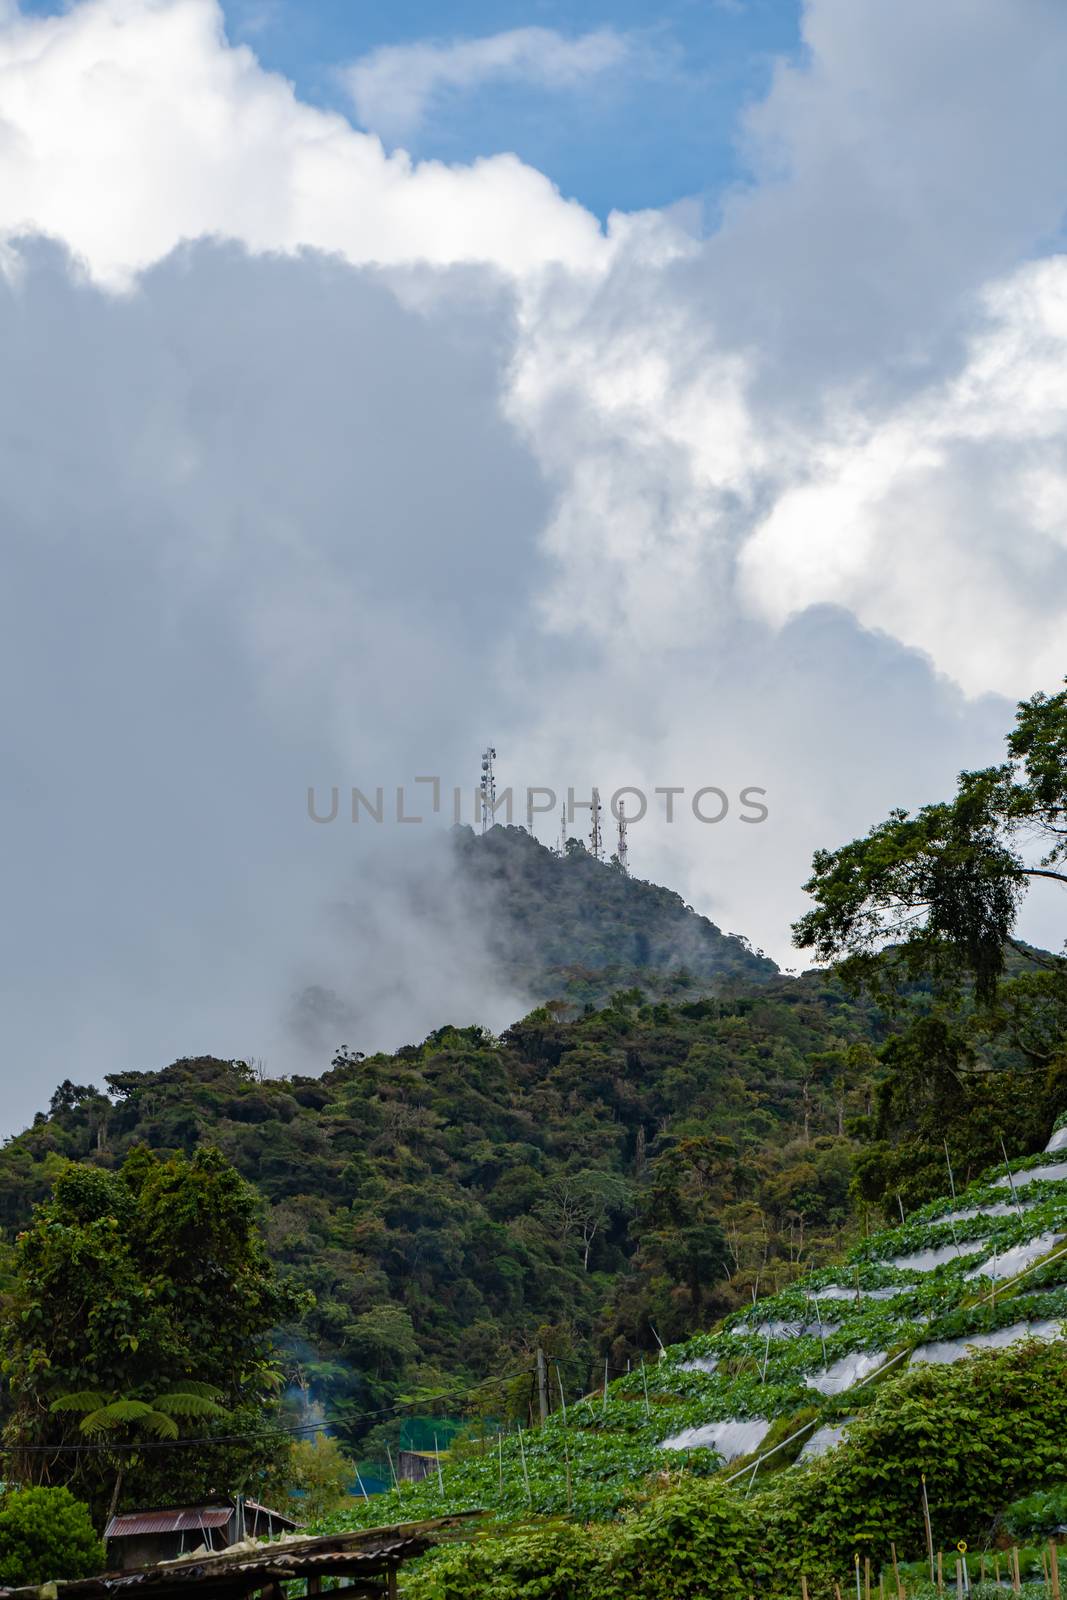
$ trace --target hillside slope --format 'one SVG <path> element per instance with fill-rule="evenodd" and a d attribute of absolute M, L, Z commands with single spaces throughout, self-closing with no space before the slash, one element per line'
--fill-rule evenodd
<path fill-rule="evenodd" d="M 764 1482 L 777 1484 L 771 1512 L 806 1503 L 841 1508 L 832 1486 L 845 1478 L 864 1479 L 880 1501 L 849 1505 L 845 1551 L 833 1548 L 829 1524 L 826 1549 L 808 1559 L 846 1563 L 851 1542 L 886 1560 L 890 1537 L 907 1535 L 914 1556 L 922 1552 L 918 1473 L 928 1471 L 936 1536 L 986 1533 L 999 1504 L 980 1499 L 1030 1488 L 1064 1470 L 1061 1423 L 1067 1338 L 1067 1114 L 1041 1154 L 982 1173 L 977 1181 L 858 1245 L 843 1259 L 728 1317 L 719 1329 L 671 1347 L 582 1400 L 553 1389 L 553 1413 L 544 1427 L 487 1438 L 478 1431 L 443 1464 L 441 1480 L 399 1490 L 372 1505 L 356 1500 L 337 1523 L 481 1506 L 503 1517 L 606 1518 L 636 1503 L 669 1471 L 680 1506 L 702 1505 L 707 1527 L 686 1530 L 706 1559 L 715 1557 L 729 1503 L 713 1496 L 734 1482 L 739 1503 Z M 787 1520 L 771 1537 L 785 1542 L 765 1579 L 778 1588 L 808 1530 Z M 529 1545 L 500 1543 L 499 1579 L 536 1567 Z M 553 1563 L 565 1557 L 573 1578 L 576 1546 L 561 1553 L 548 1532 L 539 1559 L 546 1594 Z M 691 1502 L 677 1486 L 687 1477 L 714 1480 L 712 1498 Z M 455 1584 L 437 1593 L 464 1595 L 464 1557 L 450 1562 Z M 899 1485 L 890 1449 L 904 1451 Z M 469 1561 L 472 1577 L 487 1578 L 476 1557 Z M 655 1528 L 646 1525 L 643 1538 L 655 1553 Z M 754 1501 L 743 1516 L 759 1520 Z"/>
<path fill-rule="evenodd" d="M 602 1005 L 612 990 L 637 983 L 658 995 L 679 981 L 693 993 L 718 992 L 733 981 L 758 984 L 779 975 L 774 961 L 751 949 L 744 937 L 726 933 L 688 906 L 678 893 L 627 874 L 615 864 L 598 861 L 575 840 L 565 855 L 557 856 L 520 827 L 495 826 L 482 836 L 467 827 L 454 829 L 452 843 L 459 878 L 472 915 L 490 930 L 490 946 L 504 979 L 542 1001 L 559 998 Z"/>

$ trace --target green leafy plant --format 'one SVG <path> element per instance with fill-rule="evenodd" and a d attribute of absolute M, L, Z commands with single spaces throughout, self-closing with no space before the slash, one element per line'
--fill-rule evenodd
<path fill-rule="evenodd" d="M 0 1584 L 9 1587 L 88 1577 L 103 1569 L 105 1557 L 103 1544 L 93 1529 L 88 1507 L 63 1487 L 30 1487 L 10 1491 L 0 1498 Z"/>

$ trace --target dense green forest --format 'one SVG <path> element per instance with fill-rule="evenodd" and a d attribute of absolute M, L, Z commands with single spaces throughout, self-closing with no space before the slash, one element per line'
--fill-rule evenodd
<path fill-rule="evenodd" d="M 541 1008 L 496 1040 L 477 1029 L 441 1029 L 421 1045 L 367 1058 L 343 1050 L 322 1078 L 259 1079 L 247 1064 L 206 1059 L 180 1061 L 157 1072 L 112 1075 L 105 1091 L 64 1083 L 33 1127 L 0 1150 L 0 1221 L 10 1243 L 70 1159 L 111 1171 L 138 1145 L 167 1154 L 215 1146 L 258 1191 L 266 1244 L 284 1279 L 314 1295 L 314 1305 L 280 1336 L 289 1377 L 359 1433 L 358 1417 L 404 1394 L 455 1389 L 523 1365 L 538 1337 L 567 1357 L 571 1383 L 580 1387 L 606 1350 L 614 1362 L 695 1328 L 833 1252 L 858 1223 L 848 1190 L 855 1147 L 845 1127 L 871 1109 L 881 1023 L 828 978 L 817 976 L 762 984 L 755 993 L 645 1003 L 636 990 L 619 993 L 607 1007 L 570 1021 Z"/>

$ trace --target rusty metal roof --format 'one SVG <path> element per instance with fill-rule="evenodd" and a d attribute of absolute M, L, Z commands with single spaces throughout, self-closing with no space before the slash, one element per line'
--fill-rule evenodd
<path fill-rule="evenodd" d="M 232 1507 L 216 1505 L 130 1513 L 113 1516 L 105 1529 L 105 1539 L 129 1537 L 134 1535 L 194 1532 L 204 1529 L 226 1526 L 234 1514 Z"/>

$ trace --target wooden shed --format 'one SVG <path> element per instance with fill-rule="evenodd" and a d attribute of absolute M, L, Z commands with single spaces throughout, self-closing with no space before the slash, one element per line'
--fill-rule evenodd
<path fill-rule="evenodd" d="M 269 1537 L 295 1530 L 299 1526 L 292 1518 L 238 1495 L 232 1499 L 221 1499 L 204 1505 L 151 1509 L 113 1516 L 104 1530 L 109 1567 L 122 1572 L 162 1561 L 168 1561 L 196 1550 L 221 1551 L 248 1538 Z"/>

